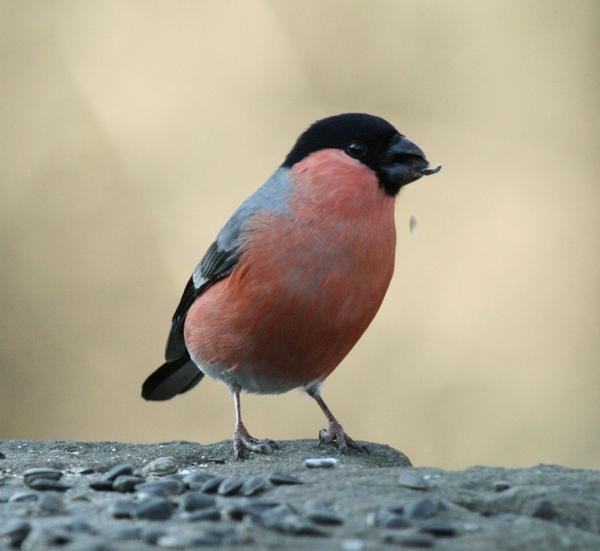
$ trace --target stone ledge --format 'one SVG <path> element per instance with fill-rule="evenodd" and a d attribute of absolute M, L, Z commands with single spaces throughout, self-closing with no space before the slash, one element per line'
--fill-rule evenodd
<path fill-rule="evenodd" d="M 600 549 L 600 472 L 545 465 L 522 469 L 475 467 L 461 471 L 446 471 L 434 468 L 413 468 L 405 455 L 385 445 L 369 443 L 370 455 L 356 451 L 339 457 L 331 446 L 316 448 L 314 440 L 282 441 L 280 450 L 269 456 L 252 455 L 244 462 L 232 462 L 230 441 L 206 445 L 188 442 L 168 442 L 156 444 L 132 444 L 112 442 L 28 441 L 0 441 L 0 514 L 0 548 L 45 549 L 53 547 L 86 550 L 173 548 L 232 549 L 313 549 L 354 551 L 416 546 L 447 550 Z M 120 484 L 105 480 L 94 490 L 89 484 L 101 481 L 112 467 L 125 464 Z M 336 457 L 337 463 L 332 468 L 306 468 L 306 458 Z M 25 483 L 23 473 L 34 467 L 51 469 L 43 472 L 31 471 Z"/>

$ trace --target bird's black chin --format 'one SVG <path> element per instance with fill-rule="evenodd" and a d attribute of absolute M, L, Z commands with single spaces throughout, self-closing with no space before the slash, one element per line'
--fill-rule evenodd
<path fill-rule="evenodd" d="M 384 157 L 379 177 L 382 186 L 387 195 L 395 196 L 402 187 L 424 176 L 437 173 L 441 169 L 441 165 L 430 165 L 423 151 L 415 144 L 398 133 L 392 141 Z"/>

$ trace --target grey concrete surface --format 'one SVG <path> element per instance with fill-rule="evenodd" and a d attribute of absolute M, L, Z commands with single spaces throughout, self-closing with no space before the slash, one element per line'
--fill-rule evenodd
<path fill-rule="evenodd" d="M 356 551 L 401 548 L 432 548 L 442 550 L 600 550 L 600 472 L 545 465 L 522 469 L 476 467 L 454 472 L 425 467 L 412 467 L 406 455 L 383 444 L 366 443 L 371 453 L 354 452 L 340 456 L 332 446 L 317 447 L 313 440 L 283 441 L 279 450 L 270 456 L 251 455 L 245 462 L 232 462 L 229 441 L 207 445 L 185 442 L 138 444 L 107 442 L 31 441 L 0 440 L 0 549 L 34 550 L 61 547 L 68 550 L 108 551 L 112 549 L 190 548 L 215 549 L 291 549 Z M 111 467 L 125 464 L 124 471 L 144 479 L 146 483 L 127 492 L 116 491 L 109 480 L 104 491 L 89 486 L 105 478 Z M 306 468 L 305 459 L 334 456 L 338 462 L 331 468 Z M 252 496 L 241 495 L 237 485 L 252 478 L 263 490 Z M 274 484 L 277 473 L 298 479 L 299 484 Z M 121 479 L 120 489 L 139 483 L 139 479 Z M 211 494 L 203 480 L 212 480 L 213 487 L 225 495 Z M 42 467 L 57 470 L 48 472 L 26 471 Z M 227 484 L 219 486 L 217 477 L 225 477 Z"/>

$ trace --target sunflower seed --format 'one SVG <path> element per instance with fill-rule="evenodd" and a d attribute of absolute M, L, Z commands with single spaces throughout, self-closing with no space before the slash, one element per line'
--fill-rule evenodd
<path fill-rule="evenodd" d="M 210 479 L 209 479 L 200 487 L 200 491 L 204 493 L 216 493 L 220 485 L 226 478 L 222 476 L 216 476 Z"/>
<path fill-rule="evenodd" d="M 199 493 L 192 492 L 188 492 L 183 495 L 182 502 L 182 506 L 185 511 L 190 512 L 215 506 L 216 501 L 214 497 L 206 495 Z"/>
<path fill-rule="evenodd" d="M 151 475 L 160 476 L 164 476 L 175 473 L 177 470 L 177 465 L 175 459 L 172 457 L 162 457 L 154 460 L 149 463 L 141 470 L 142 474 L 146 476 Z"/>
<path fill-rule="evenodd" d="M 438 505 L 434 501 L 429 498 L 422 498 L 410 504 L 406 509 L 408 517 L 412 519 L 423 519 L 428 518 L 434 515 L 438 510 Z"/>
<path fill-rule="evenodd" d="M 167 499 L 159 497 L 153 497 L 155 498 L 150 498 L 140 503 L 135 510 L 135 516 L 140 519 L 155 520 L 164 520 L 169 519 L 172 515 L 172 507 L 170 503 Z"/>
<path fill-rule="evenodd" d="M 30 486 L 31 482 L 37 479 L 51 480 L 56 481 L 62 477 L 63 473 L 59 470 L 46 468 L 33 468 L 26 470 L 23 474 L 24 481 L 26 485 Z"/>
<path fill-rule="evenodd" d="M 401 474 L 398 480 L 399 485 L 408 488 L 418 490 L 425 490 L 429 487 L 427 483 L 421 475 L 410 470 L 404 470 Z"/>
<path fill-rule="evenodd" d="M 241 490 L 242 495 L 249 497 L 260 493 L 265 490 L 267 485 L 267 481 L 262 478 L 258 477 L 251 477 L 253 478 L 246 479 L 243 484 Z"/>
<path fill-rule="evenodd" d="M 243 479 L 236 477 L 229 477 L 224 479 L 221 483 L 218 488 L 218 494 L 224 496 L 230 496 L 236 494 L 243 484 Z"/>
<path fill-rule="evenodd" d="M 101 480 L 108 481 L 112 481 L 116 480 L 119 476 L 128 476 L 133 474 L 133 467 L 129 464 L 119 464 L 113 467 L 102 476 Z"/>
<path fill-rule="evenodd" d="M 119 475 L 113 482 L 113 490 L 124 493 L 133 491 L 137 486 L 145 482 L 145 479 L 140 477 L 129 475 Z"/>
<path fill-rule="evenodd" d="M 270 482 L 275 485 L 285 485 L 302 484 L 303 482 L 293 475 L 287 473 L 277 472 L 269 476 Z"/>
<path fill-rule="evenodd" d="M 220 521 L 222 517 L 220 509 L 214 507 L 210 507 L 199 510 L 190 513 L 185 516 L 186 519 L 193 522 L 198 521 Z"/>
<path fill-rule="evenodd" d="M 309 458 L 304 461 L 304 465 L 308 468 L 331 468 L 335 466 L 338 462 L 337 458 L 329 457 L 322 458 Z"/>
<path fill-rule="evenodd" d="M 35 490 L 40 491 L 52 491 L 63 492 L 71 488 L 72 486 L 68 484 L 63 483 L 59 481 L 55 480 L 40 478 L 36 478 L 29 483 L 29 487 Z"/>
<path fill-rule="evenodd" d="M 399 544 L 406 547 L 425 548 L 432 548 L 435 544 L 435 538 L 429 534 L 416 531 L 402 531 L 400 532 L 391 532 L 384 535 L 383 540 L 384 542 L 389 543 Z"/>
<path fill-rule="evenodd" d="M 422 523 L 420 527 L 421 531 L 429 533 L 437 537 L 450 537 L 455 536 L 457 532 L 455 527 L 450 523 L 444 520 L 435 519 L 431 519 Z"/>

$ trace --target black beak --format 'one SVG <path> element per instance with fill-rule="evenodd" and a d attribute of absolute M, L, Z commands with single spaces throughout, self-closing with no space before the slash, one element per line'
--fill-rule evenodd
<path fill-rule="evenodd" d="M 401 187 L 418 179 L 424 176 L 434 174 L 440 171 L 442 165 L 430 165 L 423 151 L 415 144 L 398 133 L 391 143 L 383 159 L 382 169 L 386 179 L 384 186 L 385 190 L 391 195 L 395 195 Z"/>

